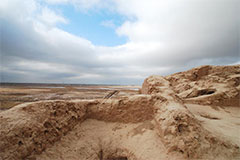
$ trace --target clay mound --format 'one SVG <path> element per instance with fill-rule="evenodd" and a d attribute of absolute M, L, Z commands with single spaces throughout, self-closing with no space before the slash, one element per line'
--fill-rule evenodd
<path fill-rule="evenodd" d="M 221 158 L 227 155 L 228 159 L 233 153 L 236 154 L 239 152 L 239 147 L 228 142 L 222 140 L 212 135 L 206 130 L 202 127 L 200 123 L 187 109 L 180 98 L 179 98 L 171 88 L 170 83 L 164 77 L 158 76 L 151 76 L 144 81 L 142 91 L 146 94 L 156 95 L 159 99 L 154 105 L 156 111 L 155 114 L 154 119 L 156 122 L 156 127 L 159 131 L 159 134 L 161 138 L 169 152 L 177 152 L 183 154 L 187 158 L 202 158 L 209 159 L 218 157 Z"/>
<path fill-rule="evenodd" d="M 176 73 L 165 77 L 165 79 L 169 81 L 170 85 L 177 95 L 182 99 L 188 102 L 207 105 L 228 106 L 240 106 L 240 100 L 239 102 L 240 96 L 240 65 L 233 66 L 202 66 L 183 72 Z M 162 76 L 152 76 L 145 80 L 143 86 L 142 93 L 156 93 L 161 92 L 161 86 L 159 82 L 158 77 Z"/>

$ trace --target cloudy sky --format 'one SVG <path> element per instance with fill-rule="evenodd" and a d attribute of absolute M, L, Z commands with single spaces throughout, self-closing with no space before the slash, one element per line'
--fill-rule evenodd
<path fill-rule="evenodd" d="M 1 82 L 24 82 L 47 83 L 77 83 L 112 84 L 141 84 L 146 77 L 153 74 L 166 75 L 201 65 L 209 64 L 214 65 L 225 65 L 240 64 L 240 43 L 239 39 L 240 19 L 240 0 L 234 0 L 23 0 L 3 0 L 0 4 L 1 43 L 0 47 L 1 57 Z"/>

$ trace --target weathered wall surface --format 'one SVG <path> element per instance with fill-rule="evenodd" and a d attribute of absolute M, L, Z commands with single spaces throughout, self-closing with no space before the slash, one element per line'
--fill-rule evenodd
<path fill-rule="evenodd" d="M 169 82 L 164 77 L 156 76 L 151 76 L 144 81 L 143 87 L 143 91 L 159 97 L 159 100 L 154 104 L 155 112 L 154 119 L 156 123 L 156 127 L 161 138 L 169 152 L 177 152 L 184 155 L 186 159 L 187 158 L 193 158 L 197 159 L 201 158 L 210 159 L 225 157 L 229 158 L 233 156 L 238 154 L 240 150 L 238 146 L 222 140 L 212 135 L 206 130 L 202 127 L 199 121 L 188 111 L 183 102 L 178 97 L 172 89 Z"/>
<path fill-rule="evenodd" d="M 183 99 L 187 102 L 199 104 L 208 105 L 227 106 L 240 107 L 240 65 L 236 65 L 232 66 L 202 66 L 183 72 L 176 73 L 165 77 L 170 83 L 173 89 L 177 94 L 177 95 Z"/>
<path fill-rule="evenodd" d="M 52 102 L 46 102 L 34 103 L 27 105 L 23 105 L 17 106 L 11 109 L 0 114 L 0 155 L 1 159 L 23 159 L 34 153 L 40 154 L 46 147 L 52 146 L 51 145 L 58 140 L 69 131 L 73 129 L 76 124 L 82 122 L 86 117 L 86 107 L 93 104 L 87 101 L 80 103 L 69 102 L 61 101 L 54 101 Z"/>

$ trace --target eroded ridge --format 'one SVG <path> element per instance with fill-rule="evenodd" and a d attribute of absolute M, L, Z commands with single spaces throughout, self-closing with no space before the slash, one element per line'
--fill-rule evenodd
<path fill-rule="evenodd" d="M 227 157 L 229 158 L 235 155 L 239 154 L 239 146 L 236 145 L 213 136 L 213 135 L 202 127 L 200 123 L 188 110 L 181 99 L 171 89 L 170 82 L 163 77 L 159 76 L 151 76 L 145 80 L 143 86 L 142 91 L 143 93 L 155 95 L 159 100 L 154 104 L 155 112 L 154 119 L 156 123 L 156 127 L 158 130 L 159 135 L 170 153 L 173 151 L 182 154 L 187 158 L 197 158 L 213 159 L 217 157 L 221 158 L 223 157 Z"/>
<path fill-rule="evenodd" d="M 166 79 L 170 81 L 172 88 L 176 93 L 176 94 L 187 102 L 206 105 L 225 106 L 230 106 L 239 107 L 240 103 L 239 98 L 240 100 L 240 65 L 226 66 L 212 66 L 208 65 L 206 66 L 202 66 L 186 71 L 173 74 L 165 77 Z"/>

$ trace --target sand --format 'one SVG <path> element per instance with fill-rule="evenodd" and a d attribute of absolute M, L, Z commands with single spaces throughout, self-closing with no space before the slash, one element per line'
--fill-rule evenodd
<path fill-rule="evenodd" d="M 220 107 L 216 109 L 210 106 L 205 105 L 187 104 L 186 103 L 187 108 L 194 114 L 196 118 L 200 121 L 204 128 L 205 128 L 217 137 L 219 137 L 222 139 L 226 139 L 232 142 L 232 143 L 236 143 L 239 147 L 240 145 L 240 109 L 236 107 Z"/>
<path fill-rule="evenodd" d="M 106 122 L 90 119 L 88 119 L 79 125 L 59 142 L 56 143 L 53 147 L 49 148 L 36 158 L 39 159 L 67 159 L 71 160 L 78 159 L 100 159 L 100 153 L 103 159 L 121 157 L 128 157 L 128 159 L 137 159 L 142 160 L 146 159 L 153 160 L 157 157 L 161 159 L 168 159 L 170 158 L 166 153 L 164 146 L 159 139 L 151 121 L 147 121 L 143 123 L 128 124 L 120 123 L 114 123 Z"/>

